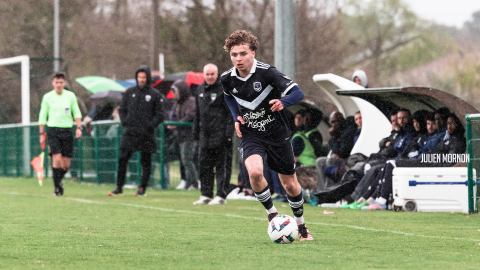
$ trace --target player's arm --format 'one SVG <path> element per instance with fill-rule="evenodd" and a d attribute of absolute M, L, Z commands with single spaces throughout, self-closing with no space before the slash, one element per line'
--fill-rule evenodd
<path fill-rule="evenodd" d="M 245 123 L 242 117 L 240 116 L 239 105 L 233 96 L 224 93 L 224 97 L 227 104 L 232 114 L 234 122 L 235 122 L 235 128 L 237 135 L 237 136 L 241 138 L 242 136 L 240 129 L 240 122 L 243 126 Z"/>
<path fill-rule="evenodd" d="M 289 94 L 285 97 L 281 99 L 280 100 L 276 99 L 270 101 L 269 104 L 273 104 L 274 105 L 270 108 L 273 112 L 282 110 L 288 107 L 296 104 L 303 100 L 304 96 L 304 94 L 302 90 L 296 85 L 295 86 L 291 88 Z"/>
<path fill-rule="evenodd" d="M 44 134 L 45 130 L 45 126 L 47 123 L 47 119 L 49 108 L 48 103 L 45 97 L 45 95 L 42 100 L 41 107 L 39 115 L 39 121 L 38 119 L 39 124 L 40 142 L 41 145 L 45 143 L 45 138 Z"/>
<path fill-rule="evenodd" d="M 192 134 L 195 140 L 199 140 L 200 134 L 200 112 L 198 103 L 199 99 L 199 97 L 200 96 L 196 95 L 195 102 L 195 112 L 193 124 L 192 129 Z"/>
<path fill-rule="evenodd" d="M 272 105 L 271 109 L 273 112 L 282 110 L 288 107 L 298 103 L 303 100 L 304 96 L 303 92 L 294 81 L 289 78 L 272 66 L 267 73 L 267 79 L 274 87 L 280 91 L 282 95 L 286 95 L 285 98 L 272 100 L 268 103 Z"/>
<path fill-rule="evenodd" d="M 73 95 L 71 108 L 72 106 L 72 111 L 74 118 L 76 122 L 76 134 L 75 132 L 76 138 L 80 138 L 82 136 L 81 125 L 82 116 L 81 113 L 80 108 L 79 108 L 77 99 L 75 95 Z"/>

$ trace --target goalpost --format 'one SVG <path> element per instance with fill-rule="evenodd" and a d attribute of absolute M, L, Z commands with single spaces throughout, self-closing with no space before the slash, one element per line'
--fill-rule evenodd
<path fill-rule="evenodd" d="M 21 63 L 21 97 L 22 125 L 24 126 L 23 131 L 23 169 L 25 175 L 29 174 L 30 170 L 30 145 L 29 141 L 30 137 L 30 126 L 29 128 L 30 120 L 30 59 L 28 55 L 19 56 L 8 58 L 0 59 L 0 66 Z"/>

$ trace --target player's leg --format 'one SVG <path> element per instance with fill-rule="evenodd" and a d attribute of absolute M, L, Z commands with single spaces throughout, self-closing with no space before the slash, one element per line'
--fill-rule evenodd
<path fill-rule="evenodd" d="M 151 171 L 151 158 L 152 154 L 151 153 L 141 152 L 141 159 L 142 173 L 141 184 L 138 190 L 134 195 L 135 196 L 144 196 L 149 182 Z"/>
<path fill-rule="evenodd" d="M 254 154 L 247 157 L 245 161 L 245 165 L 247 169 L 249 175 L 249 179 L 252 187 L 258 200 L 262 203 L 266 210 L 268 214 L 268 219 L 269 221 L 279 214 L 273 203 L 267 181 L 264 177 L 263 172 L 263 157 L 257 154 Z"/>
<path fill-rule="evenodd" d="M 201 188 L 201 194 L 200 199 L 192 203 L 194 205 L 201 205 L 208 204 L 213 199 L 214 177 L 214 166 L 215 154 L 213 149 L 207 148 L 200 148 L 199 155 L 200 179 L 201 185 L 200 190 Z"/>
<path fill-rule="evenodd" d="M 133 151 L 124 148 L 120 148 L 120 154 L 118 163 L 117 180 L 117 185 L 116 189 L 108 194 L 110 196 L 120 195 L 123 194 L 123 189 L 122 189 L 125 182 L 126 173 L 128 162 L 133 153 Z"/>

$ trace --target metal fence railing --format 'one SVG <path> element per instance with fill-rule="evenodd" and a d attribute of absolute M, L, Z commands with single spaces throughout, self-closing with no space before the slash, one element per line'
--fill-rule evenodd
<path fill-rule="evenodd" d="M 100 184 L 116 184 L 118 160 L 120 152 L 120 142 L 123 131 L 120 121 L 97 121 L 90 123 L 91 127 L 90 134 L 84 128 L 82 138 L 74 140 L 74 150 L 70 170 L 65 177 L 71 177 L 77 181 L 90 182 Z M 30 164 L 31 160 L 42 152 L 39 143 L 38 123 L 33 123 L 29 125 L 10 124 L 0 126 L 0 176 L 15 177 L 35 177 L 35 172 Z M 180 154 L 175 130 L 168 130 L 166 126 L 178 126 L 189 127 L 193 123 L 177 122 L 163 122 L 155 131 L 157 142 L 157 153 L 152 155 L 152 168 L 149 186 L 161 188 L 175 187 L 181 181 L 181 171 Z M 139 185 L 141 174 L 140 154 L 138 152 L 133 155 L 128 164 L 126 184 Z M 238 151 L 234 151 L 232 174 L 232 183 L 236 183 L 238 172 L 238 162 L 239 156 Z M 44 177 L 51 177 L 51 159 L 48 155 L 48 147 L 45 148 Z M 190 149 L 195 152 L 195 157 L 198 157 L 198 148 Z M 238 143 L 234 139 L 234 144 Z"/>
<path fill-rule="evenodd" d="M 474 168 L 477 173 L 480 172 L 480 158 L 477 153 L 480 153 L 480 114 L 468 114 L 465 116 L 466 122 L 466 137 L 467 153 L 470 157 L 469 161 L 467 165 L 468 169 L 468 193 L 469 213 L 474 213 L 478 212 L 478 201 L 479 197 L 475 195 L 474 189 L 477 189 L 475 194 L 480 194 L 478 189 L 480 182 L 479 183 L 480 178 L 476 178 L 479 176 L 474 173 Z M 477 205 L 477 209 L 475 209 L 475 205 Z"/>

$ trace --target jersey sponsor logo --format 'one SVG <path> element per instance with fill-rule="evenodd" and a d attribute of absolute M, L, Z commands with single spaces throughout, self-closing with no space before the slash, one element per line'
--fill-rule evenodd
<path fill-rule="evenodd" d="M 239 92 L 234 88 L 232 92 L 232 93 L 236 93 L 235 94 Z"/>
<path fill-rule="evenodd" d="M 148 103 L 151 99 L 151 96 L 150 95 L 147 95 L 146 94 L 145 99 Z"/>
<path fill-rule="evenodd" d="M 262 90 L 262 86 L 260 82 L 254 82 L 253 85 L 254 90 L 258 92 L 260 92 Z"/>
<path fill-rule="evenodd" d="M 258 131 L 266 131 L 265 126 L 275 120 L 275 117 L 274 119 L 270 113 L 266 119 L 259 120 L 261 119 L 258 118 L 263 118 L 265 115 L 265 111 L 263 108 L 258 112 L 249 112 L 244 115 L 243 118 L 245 122 L 249 128 L 255 129 Z"/>
<path fill-rule="evenodd" d="M 200 92 L 199 97 L 203 97 L 204 96 L 202 92 L 201 94 Z"/>
<path fill-rule="evenodd" d="M 135 94 L 132 94 L 132 97 L 135 97 Z"/>

